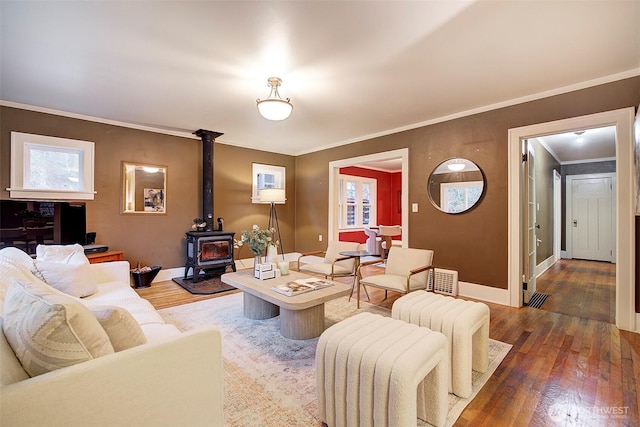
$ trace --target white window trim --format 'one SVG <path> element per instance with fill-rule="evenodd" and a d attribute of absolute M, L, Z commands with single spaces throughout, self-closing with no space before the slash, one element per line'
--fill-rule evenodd
<path fill-rule="evenodd" d="M 338 178 L 340 183 L 339 202 L 339 231 L 352 231 L 365 228 L 362 222 L 363 209 L 362 196 L 362 184 L 367 184 L 371 185 L 371 203 L 367 204 L 370 206 L 370 224 L 366 226 L 375 225 L 377 220 L 377 180 L 373 178 L 360 177 L 356 176 L 339 174 Z M 347 204 L 345 200 L 346 188 L 346 181 L 352 181 L 357 183 L 356 196 L 357 200 L 355 204 L 357 208 L 356 217 L 356 224 L 352 226 L 346 226 L 347 210 Z"/>
<path fill-rule="evenodd" d="M 66 200 L 94 200 L 95 193 L 94 188 L 94 143 L 92 142 L 17 132 L 11 132 L 11 173 L 10 188 L 6 188 L 10 193 L 10 198 L 21 199 Z M 24 187 L 24 174 L 29 165 L 24 164 L 27 159 L 26 152 L 27 146 L 35 146 L 39 146 L 78 150 L 82 151 L 83 165 L 83 189 L 79 191 L 31 189 Z"/>
<path fill-rule="evenodd" d="M 448 205 L 448 194 L 447 190 L 452 189 L 462 188 L 466 190 L 470 188 L 480 188 L 484 185 L 483 181 L 464 181 L 466 182 L 461 182 L 441 183 L 441 194 L 440 196 L 441 204 L 445 209 Z M 465 210 L 469 209 L 468 200 L 468 191 L 465 191 Z M 451 212 L 454 213 L 459 213 L 457 212 Z"/>
<path fill-rule="evenodd" d="M 259 174 L 267 174 L 274 175 L 274 188 L 286 189 L 286 168 L 283 166 L 268 165 L 264 164 L 252 163 L 252 203 L 270 203 L 268 202 L 261 202 L 259 194 L 259 180 L 258 178 Z M 277 204 L 283 204 L 286 202 L 274 202 Z"/>

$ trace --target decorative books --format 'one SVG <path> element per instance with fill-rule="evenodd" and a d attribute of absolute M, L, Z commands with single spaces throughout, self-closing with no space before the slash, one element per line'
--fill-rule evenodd
<path fill-rule="evenodd" d="M 319 289 L 331 286 L 333 286 L 333 282 L 327 280 L 314 278 L 307 279 L 300 279 L 272 287 L 271 290 L 287 296 L 292 296 Z"/>

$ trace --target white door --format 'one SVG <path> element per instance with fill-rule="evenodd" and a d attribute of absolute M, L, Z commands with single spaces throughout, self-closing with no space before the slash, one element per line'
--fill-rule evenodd
<path fill-rule="evenodd" d="M 536 229 L 536 204 L 535 181 L 535 157 L 534 148 L 529 144 L 527 140 L 523 140 L 523 153 L 527 153 L 523 157 L 523 183 L 525 188 L 523 189 L 525 209 L 524 210 L 526 229 L 524 233 L 524 263 L 523 282 L 526 283 L 526 289 L 523 293 L 523 300 L 525 304 L 528 304 L 530 298 L 536 289 L 536 277 L 535 273 L 536 265 L 536 248 L 537 244 Z"/>
<path fill-rule="evenodd" d="M 572 194 L 572 211 L 571 226 L 572 248 L 572 258 L 603 261 L 613 261 L 612 216 L 613 207 L 612 202 L 613 185 L 611 176 L 595 178 L 573 179 L 571 188 Z"/>

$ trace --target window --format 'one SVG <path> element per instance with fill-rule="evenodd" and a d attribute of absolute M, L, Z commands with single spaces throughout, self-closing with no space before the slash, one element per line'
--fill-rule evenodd
<path fill-rule="evenodd" d="M 282 166 L 265 165 L 263 164 L 253 163 L 252 168 L 253 181 L 252 192 L 252 203 L 260 203 L 259 190 L 266 188 L 274 188 L 285 189 L 285 175 L 286 169 Z"/>
<path fill-rule="evenodd" d="M 16 132 L 11 132 L 11 188 L 9 189 L 11 198 L 31 198 L 77 200 L 94 200 L 94 143 L 82 141 Z"/>
<path fill-rule="evenodd" d="M 362 228 L 376 224 L 376 199 L 377 181 L 374 179 L 357 177 L 353 176 L 341 175 L 340 180 L 339 209 L 340 209 L 339 220 L 339 228 L 343 229 Z"/>
<path fill-rule="evenodd" d="M 478 201 L 482 194 L 483 188 L 483 181 L 469 181 L 467 182 L 443 183 L 441 185 L 441 206 L 444 211 L 450 213 L 457 213 L 465 211 L 474 205 Z"/>

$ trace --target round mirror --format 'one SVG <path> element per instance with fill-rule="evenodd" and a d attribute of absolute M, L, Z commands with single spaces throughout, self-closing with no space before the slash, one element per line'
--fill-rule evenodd
<path fill-rule="evenodd" d="M 463 213 L 474 207 L 481 199 L 484 193 L 485 183 L 484 175 L 478 166 L 470 160 L 459 158 L 454 158 L 442 162 L 431 174 L 428 181 L 428 194 L 433 205 L 443 212 L 453 214 Z"/>

